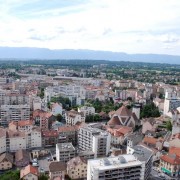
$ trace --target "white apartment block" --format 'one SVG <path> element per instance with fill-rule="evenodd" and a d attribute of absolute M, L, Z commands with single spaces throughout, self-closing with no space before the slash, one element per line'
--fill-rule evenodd
<path fill-rule="evenodd" d="M 59 143 L 57 144 L 56 145 L 56 159 L 57 161 L 66 162 L 75 157 L 76 155 L 76 151 L 73 145 L 71 144 L 73 143 Z"/>
<path fill-rule="evenodd" d="M 67 111 L 65 114 L 65 118 L 66 122 L 67 125 L 71 125 L 71 126 L 76 124 L 78 122 L 85 122 L 85 115 L 84 117 L 83 113 L 80 113 L 76 111 L 72 110 L 71 111 Z"/>
<path fill-rule="evenodd" d="M 87 175 L 87 180 L 122 180 L 126 179 L 131 180 L 144 180 L 144 169 L 143 164 L 132 155 L 120 155 L 122 156 L 115 157 L 111 157 L 99 159 L 94 159 L 88 160 Z"/>
<path fill-rule="evenodd" d="M 7 137 L 6 141 L 7 151 L 14 152 L 20 149 L 25 149 L 27 148 L 26 143 L 26 134 L 23 132 L 18 131 L 14 131 L 8 130 L 7 133 Z"/>
<path fill-rule="evenodd" d="M 83 106 L 78 108 L 78 112 L 80 112 L 84 114 L 84 116 L 93 115 L 95 114 L 95 108 L 93 107 Z"/>
<path fill-rule="evenodd" d="M 71 85 L 63 85 L 59 86 L 47 87 L 44 92 L 45 101 L 48 102 L 50 102 L 51 98 L 56 96 L 60 96 L 67 97 L 71 100 L 72 104 L 76 105 L 80 105 L 84 104 L 85 98 L 85 90 L 83 86 Z"/>
<path fill-rule="evenodd" d="M 81 127 L 78 133 L 78 146 L 80 150 L 84 151 L 89 150 L 94 152 L 95 156 L 95 158 L 97 157 L 101 157 L 109 155 L 108 154 L 110 149 L 111 137 L 110 133 L 107 132 L 99 129 L 98 128 L 86 127 Z"/>
<path fill-rule="evenodd" d="M 169 111 L 177 109 L 179 106 L 180 108 L 180 97 L 178 97 L 178 93 L 176 92 L 171 91 L 173 90 L 167 90 L 165 93 L 164 109 L 164 115 L 168 115 Z"/>
<path fill-rule="evenodd" d="M 128 147 L 127 145 L 127 154 L 130 154 L 135 156 L 138 160 L 142 162 L 142 166 L 144 167 L 144 179 L 142 180 L 148 180 L 149 177 L 151 172 L 152 167 L 152 163 L 154 152 L 150 149 L 142 145 L 137 145 L 133 147 Z"/>
<path fill-rule="evenodd" d="M 33 128 L 32 131 L 27 134 L 26 139 L 27 148 L 35 148 L 42 147 L 42 137 L 41 130 L 38 128 Z"/>
<path fill-rule="evenodd" d="M 0 109 L 0 113 L 1 119 L 0 121 L 2 125 L 7 125 L 9 121 L 13 121 L 28 120 L 30 119 L 30 106 L 26 104 L 24 105 L 2 105 Z"/>
<path fill-rule="evenodd" d="M 2 128 L 0 128 L 0 154 L 6 152 L 6 130 Z"/>

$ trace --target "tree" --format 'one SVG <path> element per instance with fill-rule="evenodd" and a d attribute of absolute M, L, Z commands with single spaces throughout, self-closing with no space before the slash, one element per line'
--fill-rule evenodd
<path fill-rule="evenodd" d="M 155 117 L 159 117 L 160 115 L 160 113 L 158 107 L 155 106 L 154 103 L 148 103 L 150 104 L 146 104 L 142 109 L 140 114 L 141 118 Z"/>
<path fill-rule="evenodd" d="M 38 176 L 38 180 L 48 180 L 50 178 L 48 176 L 42 173 L 41 173 L 39 177 Z"/>
<path fill-rule="evenodd" d="M 59 115 L 56 115 L 56 118 L 58 122 L 61 122 L 63 118 L 61 114 L 57 114 Z"/>
<path fill-rule="evenodd" d="M 8 171 L 4 173 L 1 175 L 0 174 L 0 179 L 3 180 L 19 180 L 20 178 L 20 171 L 18 170 L 11 170 L 9 171 Z"/>
<path fill-rule="evenodd" d="M 170 120 L 167 121 L 165 126 L 168 131 L 172 131 L 172 124 Z"/>

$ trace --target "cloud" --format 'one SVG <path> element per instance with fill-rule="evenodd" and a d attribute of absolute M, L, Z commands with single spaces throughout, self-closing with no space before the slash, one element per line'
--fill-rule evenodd
<path fill-rule="evenodd" d="M 67 48 L 74 49 L 89 49 L 100 50 L 123 51 L 131 53 L 142 53 L 146 52 L 151 53 L 169 53 L 180 54 L 180 52 L 176 49 L 180 48 L 180 11 L 180 1 L 176 0 L 167 1 L 163 0 L 110 0 L 89 0 L 85 1 L 81 0 L 60 0 L 54 0 L 50 1 L 44 0 L 0 0 L 1 5 L 0 10 L 0 35 L 1 46 L 25 46 L 44 47 L 54 49 L 63 49 Z M 165 44 L 173 44 L 173 49 L 164 51 Z"/>

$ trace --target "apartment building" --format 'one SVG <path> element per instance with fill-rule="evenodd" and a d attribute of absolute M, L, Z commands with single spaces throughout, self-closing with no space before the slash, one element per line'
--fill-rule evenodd
<path fill-rule="evenodd" d="M 122 156 L 95 159 L 88 160 L 87 173 L 87 180 L 122 180 L 126 179 L 133 180 L 144 180 L 144 169 L 143 164 L 132 155 L 120 155 Z"/>
<path fill-rule="evenodd" d="M 0 128 L 0 154 L 6 152 L 6 130 L 2 128 Z"/>
<path fill-rule="evenodd" d="M 42 133 L 42 145 L 43 147 L 47 147 L 56 146 L 56 145 L 58 141 L 58 132 L 54 130 L 43 130 Z"/>
<path fill-rule="evenodd" d="M 17 124 L 17 129 L 22 132 L 28 133 L 32 131 L 33 127 L 33 121 L 31 120 L 20 120 L 22 121 L 18 121 Z"/>
<path fill-rule="evenodd" d="M 85 90 L 83 86 L 81 86 L 70 84 L 72 85 L 63 85 L 59 86 L 47 87 L 44 92 L 45 101 L 48 102 L 50 101 L 52 97 L 57 96 L 63 96 L 69 98 L 71 101 L 72 105 L 83 105 L 85 100 Z"/>
<path fill-rule="evenodd" d="M 3 126 L 7 126 L 9 121 L 13 121 L 28 120 L 30 119 L 30 106 L 26 104 L 22 105 L 2 105 L 0 109 L 0 113 L 1 119 L 0 121 Z"/>
<path fill-rule="evenodd" d="M 9 93 L 6 93 L 5 100 L 5 105 L 22 105 L 29 104 L 29 96 L 25 94 L 21 94 L 17 92 L 13 92 Z"/>
<path fill-rule="evenodd" d="M 131 154 L 132 155 L 140 161 L 141 161 L 142 165 L 142 166 L 144 169 L 144 176 L 143 180 L 147 180 L 149 178 L 151 171 L 152 167 L 152 163 L 154 152 L 150 149 L 147 147 L 143 145 L 137 145 L 133 147 L 132 148 L 128 146 L 127 147 L 127 154 Z"/>
<path fill-rule="evenodd" d="M 42 147 L 42 136 L 41 129 L 37 127 L 33 127 L 31 131 L 29 132 L 28 133 L 26 137 L 27 148 L 35 148 Z"/>
<path fill-rule="evenodd" d="M 60 143 L 56 144 L 56 159 L 57 161 L 66 162 L 70 160 L 71 159 L 76 156 L 76 151 L 73 145 L 71 144 L 73 143 Z"/>
<path fill-rule="evenodd" d="M 79 113 L 83 113 L 83 114 L 85 117 L 89 115 L 94 115 L 95 113 L 95 108 L 94 107 L 82 106 L 83 107 L 79 107 L 78 110 Z"/>
<path fill-rule="evenodd" d="M 110 133 L 107 132 L 97 128 L 93 128 L 89 126 L 90 127 L 84 127 L 80 128 L 78 135 L 78 146 L 80 150 L 84 151 L 88 150 L 92 150 L 94 152 L 95 156 L 95 158 L 97 157 L 101 157 L 105 156 L 109 153 L 111 140 L 111 136 Z"/>
<path fill-rule="evenodd" d="M 52 113 L 41 110 L 37 109 L 39 110 L 35 110 L 33 113 L 33 119 L 35 123 L 35 125 L 40 126 L 41 129 L 44 130 L 48 130 L 50 125 L 50 118 L 52 117 Z"/>
<path fill-rule="evenodd" d="M 168 115 L 169 113 L 169 111 L 174 110 L 179 107 L 180 107 L 180 96 L 179 98 L 178 93 L 171 90 L 166 90 L 165 94 L 164 109 L 164 115 Z"/>
<path fill-rule="evenodd" d="M 16 131 L 8 130 L 7 133 L 6 143 L 7 151 L 14 152 L 20 149 L 25 149 L 27 148 L 26 143 L 26 134 L 24 132 Z"/>
<path fill-rule="evenodd" d="M 78 156 L 73 158 L 67 162 L 67 172 L 68 176 L 72 179 L 85 179 L 87 176 L 87 160 L 82 157 L 80 157 Z"/>
<path fill-rule="evenodd" d="M 58 135 L 59 133 L 58 143 L 72 142 L 73 145 L 76 145 L 77 143 L 77 134 L 78 130 L 76 126 L 75 125 L 73 126 L 62 126 L 58 128 Z"/>
<path fill-rule="evenodd" d="M 71 111 L 67 111 L 65 114 L 65 118 L 67 126 L 68 125 L 72 125 L 70 126 L 75 125 L 76 125 L 77 122 L 85 122 L 85 115 L 84 117 L 83 113 L 80 113 L 76 111 L 72 110 Z"/>

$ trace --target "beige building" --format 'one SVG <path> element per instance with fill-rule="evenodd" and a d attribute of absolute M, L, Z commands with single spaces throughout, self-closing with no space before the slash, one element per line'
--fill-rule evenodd
<path fill-rule="evenodd" d="M 27 166 L 20 170 L 20 178 L 24 180 L 38 180 L 38 169 L 30 165 Z"/>
<path fill-rule="evenodd" d="M 74 125 L 78 122 L 85 122 L 85 117 L 83 113 L 80 113 L 76 111 L 72 110 L 67 112 L 66 111 L 65 116 L 66 124 L 69 125 Z"/>
<path fill-rule="evenodd" d="M 68 176 L 72 179 L 83 179 L 87 177 L 87 160 L 82 157 L 78 157 L 80 156 L 76 157 L 75 157 L 67 162 L 67 172 Z"/>
<path fill-rule="evenodd" d="M 31 120 L 20 120 L 22 121 L 18 121 L 17 125 L 17 129 L 22 132 L 26 132 L 27 133 L 32 131 L 33 125 L 33 121 Z"/>
<path fill-rule="evenodd" d="M 26 136 L 24 132 L 17 131 L 13 131 L 9 130 L 7 132 L 7 150 L 12 151 L 10 152 L 16 151 L 20 149 L 25 149 L 27 148 L 26 143 Z"/>
<path fill-rule="evenodd" d="M 49 174 L 50 180 L 54 180 L 55 178 L 59 177 L 63 180 L 64 180 L 66 172 L 66 167 L 67 167 L 66 163 L 62 162 L 56 162 L 58 161 L 54 162 L 56 161 L 52 162 L 49 164 Z"/>
<path fill-rule="evenodd" d="M 6 130 L 2 128 L 0 128 L 0 154 L 4 152 L 6 152 Z"/>
<path fill-rule="evenodd" d="M 160 167 L 161 171 L 162 171 L 168 174 L 169 176 L 174 177 L 178 177 L 180 170 L 180 156 L 179 156 L 175 154 L 166 154 L 168 155 L 164 155 L 160 157 Z"/>
<path fill-rule="evenodd" d="M 8 153 L 4 153 L 0 155 L 0 170 L 7 170 L 12 168 L 13 164 L 13 155 L 12 155 Z"/>

